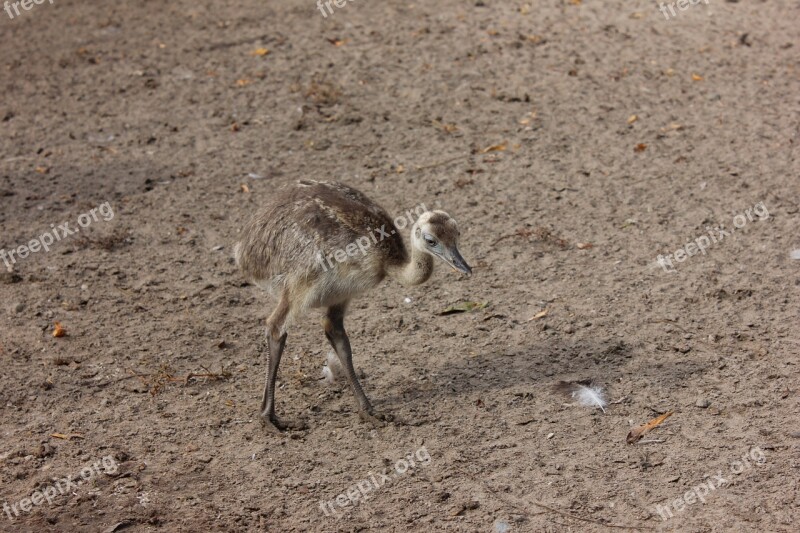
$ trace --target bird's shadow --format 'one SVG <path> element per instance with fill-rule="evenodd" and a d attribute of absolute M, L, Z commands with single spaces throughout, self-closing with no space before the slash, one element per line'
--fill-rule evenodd
<path fill-rule="evenodd" d="M 462 397 L 494 390 L 548 387 L 562 380 L 591 380 L 601 383 L 613 383 L 632 356 L 632 347 L 621 341 L 573 343 L 567 346 L 551 340 L 544 342 L 510 350 L 495 349 L 475 356 L 451 360 L 439 366 L 432 367 L 428 358 L 425 379 L 410 381 L 400 390 L 395 389 L 394 394 L 375 399 L 388 405 L 401 404 L 411 401 L 423 401 L 446 395 Z M 426 363 L 421 363 L 423 369 Z"/>

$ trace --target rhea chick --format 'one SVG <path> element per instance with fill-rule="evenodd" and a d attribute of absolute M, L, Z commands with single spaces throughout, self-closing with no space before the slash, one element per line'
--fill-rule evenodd
<path fill-rule="evenodd" d="M 274 396 L 277 373 L 286 342 L 288 327 L 309 308 L 325 308 L 324 331 L 339 360 L 356 399 L 361 419 L 377 426 L 392 418 L 374 410 L 360 384 L 353 366 L 351 346 L 343 324 L 349 301 L 376 286 L 387 276 L 406 286 L 422 284 L 431 277 L 435 257 L 468 276 L 472 270 L 458 251 L 459 232 L 456 222 L 444 211 L 425 211 L 411 227 L 409 251 L 392 219 L 384 209 L 357 190 L 339 183 L 302 180 L 277 192 L 246 226 L 235 248 L 235 259 L 245 277 L 271 294 L 277 301 L 277 306 L 267 319 L 268 363 L 260 415 L 264 424 L 274 430 L 303 429 L 305 424 L 284 422 L 276 416 Z"/>

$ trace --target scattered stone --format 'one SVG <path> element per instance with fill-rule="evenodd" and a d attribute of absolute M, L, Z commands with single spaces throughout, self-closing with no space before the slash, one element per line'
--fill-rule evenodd
<path fill-rule="evenodd" d="M 702 408 L 708 408 L 711 404 L 710 400 L 700 398 L 696 401 L 695 406 Z"/>

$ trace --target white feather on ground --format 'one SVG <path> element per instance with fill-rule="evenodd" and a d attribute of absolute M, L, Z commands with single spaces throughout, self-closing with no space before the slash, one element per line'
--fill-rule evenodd
<path fill-rule="evenodd" d="M 556 389 L 561 392 L 571 397 L 572 399 L 577 400 L 580 405 L 587 407 L 600 408 L 605 414 L 605 408 L 608 404 L 603 391 L 601 387 L 591 382 L 566 382 L 562 381 L 557 384 Z"/>
<path fill-rule="evenodd" d="M 332 350 L 328 352 L 326 359 L 326 364 L 322 369 L 322 374 L 326 383 L 333 384 L 345 375 L 344 370 L 338 357 L 335 352 Z"/>

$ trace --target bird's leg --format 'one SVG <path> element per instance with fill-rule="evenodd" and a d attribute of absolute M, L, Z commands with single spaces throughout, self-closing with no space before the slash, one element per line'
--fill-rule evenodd
<path fill-rule="evenodd" d="M 274 396 L 277 373 L 287 338 L 287 332 L 281 332 L 288 312 L 288 299 L 284 297 L 268 320 L 267 334 L 268 338 L 268 365 L 260 416 L 264 425 L 274 431 L 283 431 L 287 429 L 305 429 L 305 424 L 301 422 L 288 422 L 280 420 L 275 414 L 275 407 Z"/>
<path fill-rule="evenodd" d="M 346 308 L 346 304 L 330 307 L 323 322 L 326 336 L 336 353 L 345 371 L 347 378 L 358 404 L 360 418 L 364 421 L 372 424 L 377 427 L 383 426 L 385 421 L 391 421 L 393 417 L 375 411 L 359 383 L 352 361 L 352 352 L 350 343 L 344 327 L 343 321 Z"/>

